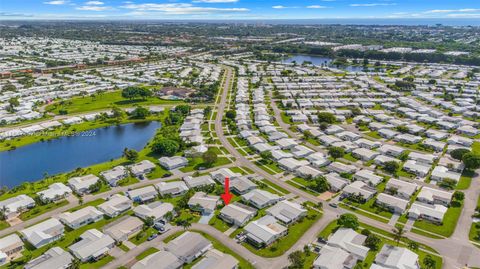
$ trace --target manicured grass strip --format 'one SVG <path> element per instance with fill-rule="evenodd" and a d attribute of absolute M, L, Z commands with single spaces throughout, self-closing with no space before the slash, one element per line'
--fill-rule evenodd
<path fill-rule="evenodd" d="M 143 231 L 142 231 L 135 236 L 130 239 L 129 241 L 136 245 L 139 245 L 144 242 L 152 235 L 158 233 L 156 232 L 158 231 L 151 227 L 150 227 Z"/>
<path fill-rule="evenodd" d="M 209 225 L 212 226 L 218 230 L 222 232 L 224 232 L 228 230 L 231 226 L 226 223 L 219 218 L 218 216 L 219 212 L 215 213 L 215 216 L 212 217 L 209 222 Z"/>
<path fill-rule="evenodd" d="M 118 245 L 119 248 L 124 251 L 127 252 L 130 250 L 128 247 L 123 244 Z"/>
<path fill-rule="evenodd" d="M 287 190 L 267 180 L 263 180 L 262 182 L 276 190 L 277 190 L 283 193 L 283 194 L 287 194 L 291 193 Z"/>
<path fill-rule="evenodd" d="M 457 190 L 465 190 L 469 188 L 471 184 L 474 173 L 473 171 L 464 170 L 458 183 L 456 187 Z"/>
<path fill-rule="evenodd" d="M 114 257 L 108 255 L 95 262 L 91 263 L 85 263 L 80 265 L 79 268 L 80 269 L 92 269 L 101 268 L 107 264 L 114 260 Z"/>
<path fill-rule="evenodd" d="M 384 223 L 388 223 L 390 221 L 386 219 L 381 217 L 380 217 L 374 213 L 371 213 L 367 211 L 362 210 L 358 210 L 358 209 L 351 205 L 346 204 L 342 202 L 338 204 L 340 205 L 339 206 L 343 208 L 354 212 L 376 220 Z"/>
<path fill-rule="evenodd" d="M 105 200 L 101 198 L 94 200 L 87 203 L 83 203 L 82 205 L 75 207 L 69 210 L 69 212 L 74 212 L 79 210 L 80 209 L 84 208 L 88 206 L 94 206 L 94 207 L 99 205 L 105 202 Z"/>
<path fill-rule="evenodd" d="M 139 261 L 145 258 L 150 255 L 155 253 L 159 251 L 157 248 L 154 248 L 152 247 L 144 251 L 134 258 Z"/>
<path fill-rule="evenodd" d="M 20 214 L 20 219 L 24 221 L 28 220 L 41 215 L 45 213 L 61 207 L 69 204 L 68 200 L 63 200 L 57 203 L 49 203 L 45 205 L 38 205 L 36 206 L 32 209 Z"/>

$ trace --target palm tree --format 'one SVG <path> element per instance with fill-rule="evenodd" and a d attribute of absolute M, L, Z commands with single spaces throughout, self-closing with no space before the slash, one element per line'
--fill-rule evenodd
<path fill-rule="evenodd" d="M 397 244 L 398 247 L 400 241 L 401 241 L 404 236 L 405 232 L 406 232 L 403 227 L 399 226 L 401 227 L 396 227 L 396 228 L 392 230 L 393 234 L 394 240 Z"/>
<path fill-rule="evenodd" d="M 184 229 L 185 230 L 186 230 L 192 226 L 192 223 L 188 220 L 183 220 L 182 222 L 181 220 L 180 227 L 181 225 Z"/>

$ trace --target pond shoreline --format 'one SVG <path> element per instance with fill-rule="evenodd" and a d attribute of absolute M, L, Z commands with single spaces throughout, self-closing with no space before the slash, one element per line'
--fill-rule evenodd
<path fill-rule="evenodd" d="M 0 152 L 0 186 L 14 187 L 25 181 L 33 182 L 41 179 L 46 174 L 50 175 L 62 173 L 70 171 L 80 167 L 85 167 L 104 162 L 120 157 L 124 148 L 139 150 L 143 149 L 154 136 L 157 131 L 162 125 L 159 120 L 144 120 L 134 122 L 102 126 L 83 131 L 83 134 L 74 136 L 65 136 L 55 137 L 45 141 L 47 143 L 34 143 L 20 147 L 14 150 Z M 48 155 L 48 159 L 43 157 Z"/>

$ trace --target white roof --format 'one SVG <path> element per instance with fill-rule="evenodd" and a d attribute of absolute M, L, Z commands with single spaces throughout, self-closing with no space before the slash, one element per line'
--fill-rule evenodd
<path fill-rule="evenodd" d="M 173 205 L 169 203 L 164 203 L 160 201 L 159 201 L 148 204 L 145 204 L 137 206 L 133 210 L 136 215 L 142 218 L 151 217 L 155 217 L 153 218 L 157 219 L 163 218 L 163 216 L 174 209 Z"/>
<path fill-rule="evenodd" d="M 30 197 L 26 195 L 22 194 L 2 201 L 0 201 L 0 208 L 1 208 L 5 207 L 8 211 L 9 212 L 17 212 L 19 208 L 23 208 L 29 206 L 35 205 L 35 201 Z"/>
<path fill-rule="evenodd" d="M 69 247 L 70 251 L 78 258 L 82 260 L 86 259 L 90 257 L 96 258 L 104 254 L 114 246 L 115 242 L 109 235 L 104 234 L 99 231 L 95 229 L 90 229 L 85 232 L 80 236 L 81 240 L 74 244 Z"/>
<path fill-rule="evenodd" d="M 20 232 L 28 241 L 34 245 L 36 245 L 40 243 L 44 240 L 52 238 L 58 235 L 63 233 L 64 228 L 60 221 L 54 218 L 51 218 L 47 220 L 29 227 L 25 229 L 20 231 Z"/>
<path fill-rule="evenodd" d="M 362 245 L 365 240 L 366 236 L 359 234 L 352 229 L 348 228 L 340 228 L 329 238 L 328 243 L 339 247 L 364 259 L 367 255 L 369 248 Z"/>
<path fill-rule="evenodd" d="M 113 215 L 118 212 L 122 212 L 126 210 L 132 206 L 133 202 L 127 197 L 119 194 L 115 194 L 110 197 L 107 201 L 103 203 L 98 206 L 97 207 L 106 214 L 109 215 Z"/>
<path fill-rule="evenodd" d="M 245 226 L 244 230 L 257 241 L 262 242 L 268 242 L 274 237 L 282 233 L 287 230 L 287 228 L 279 224 L 274 217 L 268 215 L 256 220 L 251 222 Z"/>
<path fill-rule="evenodd" d="M 38 192 L 38 193 L 39 196 L 43 196 L 44 199 L 53 199 L 57 196 L 63 196 L 66 194 L 72 193 L 72 190 L 68 187 L 62 183 L 52 183 L 46 190 Z"/>

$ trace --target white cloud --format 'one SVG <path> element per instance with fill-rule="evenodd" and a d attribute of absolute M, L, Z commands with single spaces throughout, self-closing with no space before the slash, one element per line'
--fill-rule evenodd
<path fill-rule="evenodd" d="M 90 6 L 81 6 L 76 8 L 77 10 L 88 11 L 103 11 L 111 9 L 111 7 L 104 6 L 92 5 Z"/>
<path fill-rule="evenodd" d="M 273 9 L 282 9 L 287 8 L 287 7 L 280 5 L 275 5 L 277 6 L 272 6 Z"/>
<path fill-rule="evenodd" d="M 195 0 L 191 2 L 195 3 L 234 3 L 239 1 L 237 0 Z"/>
<path fill-rule="evenodd" d="M 97 1 L 89 1 L 84 4 L 88 6 L 95 5 L 103 5 L 104 3 L 105 2 Z"/>
<path fill-rule="evenodd" d="M 395 3 L 368 3 L 364 4 L 350 4 L 351 7 L 367 7 L 384 6 L 392 6 L 397 4 Z"/>
<path fill-rule="evenodd" d="M 307 6 L 306 8 L 313 9 L 322 9 L 327 8 L 326 6 L 316 5 L 309 5 L 311 6 Z"/>
<path fill-rule="evenodd" d="M 246 8 L 225 8 L 203 7 L 195 6 L 191 4 L 185 3 L 166 3 L 162 4 L 148 3 L 142 4 L 128 4 L 120 7 L 127 9 L 131 9 L 137 11 L 157 11 L 162 12 L 169 15 L 183 15 L 202 14 L 221 13 L 244 12 L 250 11 Z"/>
<path fill-rule="evenodd" d="M 44 4 L 53 5 L 63 5 L 68 3 L 70 1 L 62 0 L 55 0 L 51 1 L 43 2 Z"/>
<path fill-rule="evenodd" d="M 447 10 L 439 10 L 441 9 L 431 10 L 430 10 L 423 12 L 427 14 L 436 13 L 445 13 L 462 12 L 476 12 L 480 11 L 480 9 L 466 8 L 465 9 Z"/>
<path fill-rule="evenodd" d="M 447 14 L 447 17 L 454 18 L 480 18 L 480 13 L 453 13 L 451 14 Z"/>

